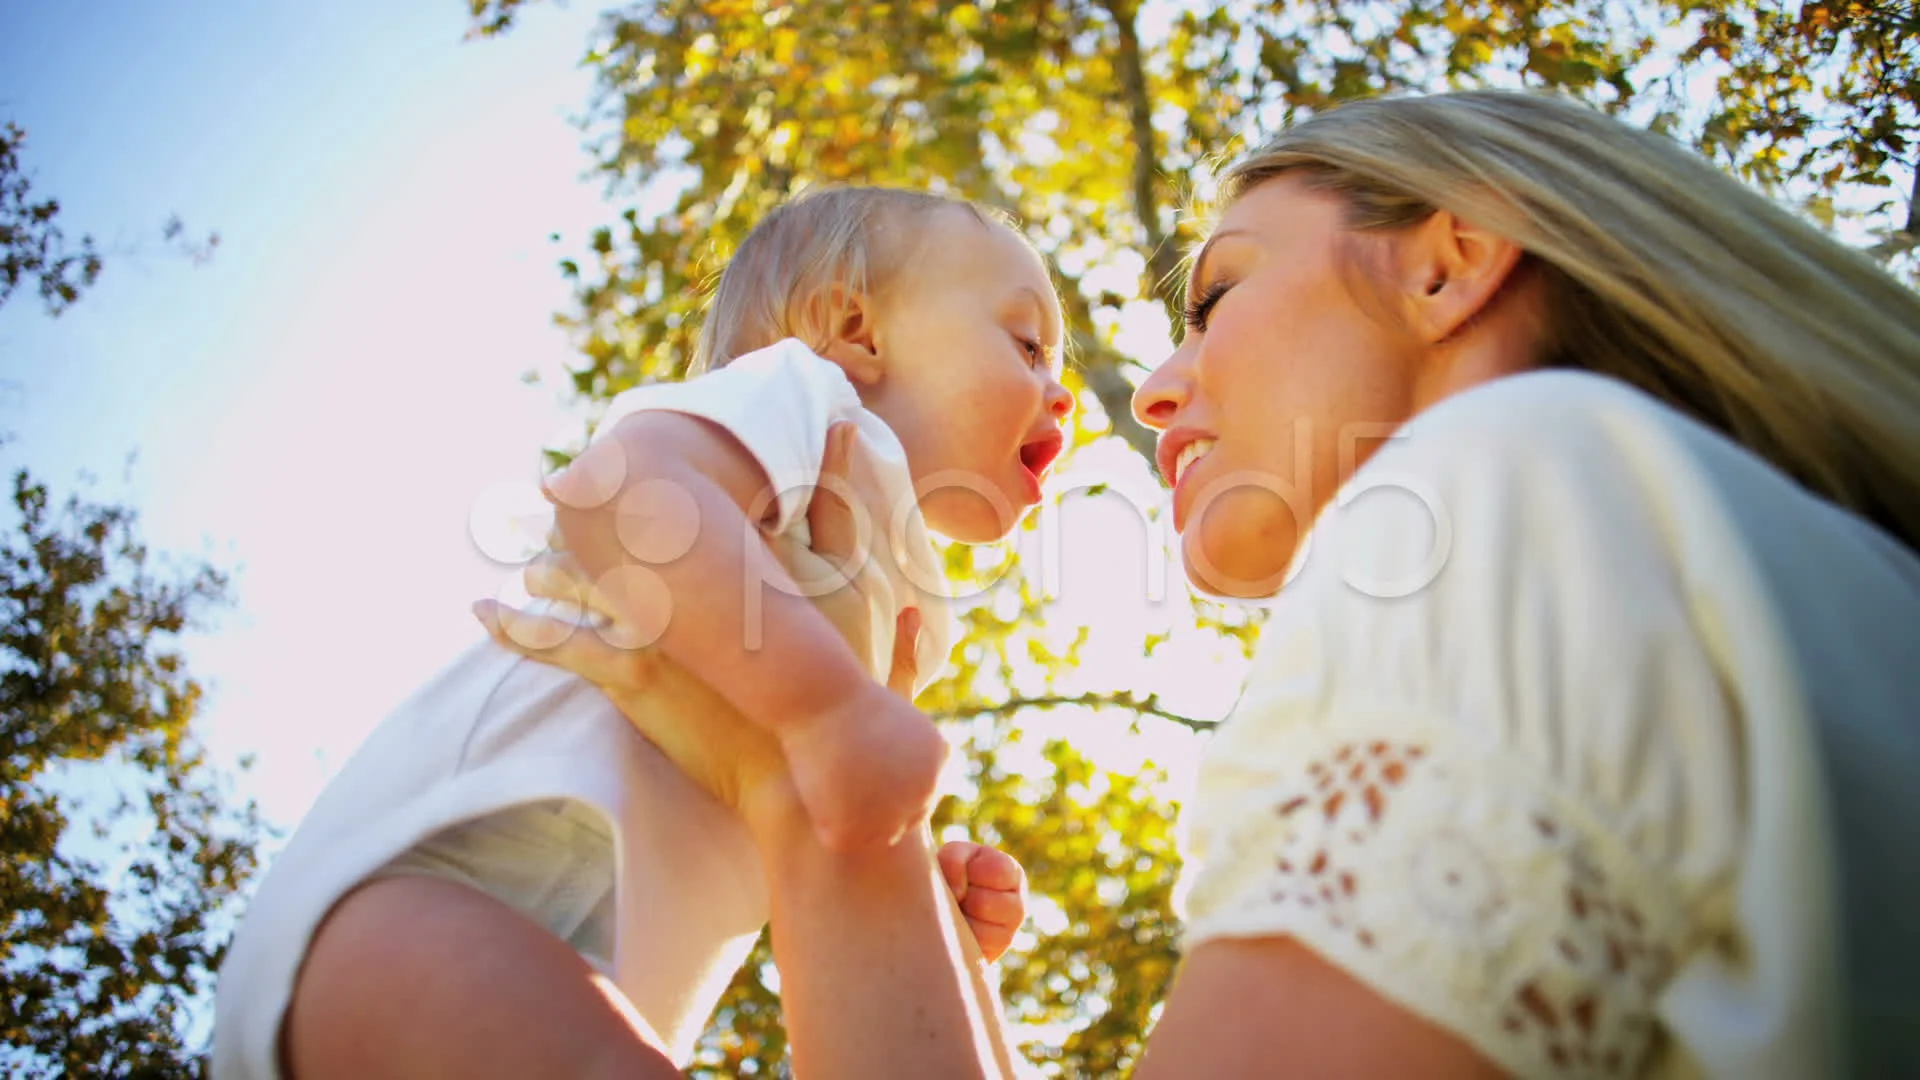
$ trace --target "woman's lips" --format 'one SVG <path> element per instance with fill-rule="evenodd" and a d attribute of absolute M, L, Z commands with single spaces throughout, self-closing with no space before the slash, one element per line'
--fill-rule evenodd
<path fill-rule="evenodd" d="M 1173 429 L 1164 434 L 1157 449 L 1157 463 L 1164 479 L 1172 489 L 1172 506 L 1176 531 L 1184 528 L 1187 507 L 1182 498 L 1181 484 L 1194 467 L 1199 464 L 1216 445 L 1217 439 L 1194 429 Z"/>

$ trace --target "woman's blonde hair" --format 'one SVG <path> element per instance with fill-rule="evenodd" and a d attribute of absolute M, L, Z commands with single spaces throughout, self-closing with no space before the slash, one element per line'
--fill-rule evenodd
<path fill-rule="evenodd" d="M 971 202 L 926 192 L 878 187 L 837 187 L 814 188 L 775 208 L 750 231 L 724 269 L 700 330 L 690 373 L 718 369 L 743 354 L 795 336 L 817 349 L 824 344 L 829 329 L 819 325 L 816 299 L 836 283 L 870 296 L 883 289 L 911 258 L 916 246 L 912 239 L 924 223 L 913 220 L 940 210 L 960 210 L 988 223 L 989 213 Z"/>
<path fill-rule="evenodd" d="M 1592 370 L 1635 385 L 1745 445 L 1819 495 L 1870 518 L 1914 548 L 1920 548 L 1920 297 L 1865 255 L 1837 242 L 1663 136 L 1634 128 L 1572 102 L 1520 92 L 1470 92 L 1352 102 L 1293 126 L 1230 167 L 1222 176 L 1221 205 L 1284 173 L 1344 199 L 1351 228 L 1367 232 L 1413 225 L 1442 208 L 1514 241 L 1545 280 L 1547 324 L 1542 364 Z"/>

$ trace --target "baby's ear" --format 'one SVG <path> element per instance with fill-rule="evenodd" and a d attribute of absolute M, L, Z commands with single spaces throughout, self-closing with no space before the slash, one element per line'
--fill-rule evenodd
<path fill-rule="evenodd" d="M 875 341 L 875 322 L 871 303 L 867 296 L 841 283 L 836 283 L 814 295 L 808 313 L 815 332 L 811 335 L 817 352 L 843 369 L 850 380 L 860 387 L 877 385 L 884 371 Z"/>

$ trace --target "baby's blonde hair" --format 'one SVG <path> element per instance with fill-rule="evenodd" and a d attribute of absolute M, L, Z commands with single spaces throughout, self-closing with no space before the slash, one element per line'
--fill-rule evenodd
<path fill-rule="evenodd" d="M 941 210 L 966 211 L 985 224 L 997 218 L 971 202 L 926 192 L 890 188 L 849 186 L 811 189 L 776 208 L 751 230 L 723 271 L 698 337 L 691 373 L 721 368 L 739 356 L 793 336 L 819 349 L 830 331 L 817 324 L 815 298 L 837 283 L 869 297 L 884 291 L 897 272 L 910 261 L 916 246 L 912 239 L 924 217 Z"/>
<path fill-rule="evenodd" d="M 1224 172 L 1219 200 L 1224 205 L 1276 175 L 1296 175 L 1346 201 L 1349 226 L 1362 231 L 1399 230 L 1444 209 L 1513 241 L 1546 280 L 1548 327 L 1541 363 L 1596 371 L 1637 386 L 1745 445 L 1819 495 L 1860 513 L 1920 549 L 1920 297 L 1863 254 L 1834 240 L 1667 139 L 1562 99 L 1512 92 L 1470 92 L 1356 102 L 1320 114 L 1278 135 Z"/>

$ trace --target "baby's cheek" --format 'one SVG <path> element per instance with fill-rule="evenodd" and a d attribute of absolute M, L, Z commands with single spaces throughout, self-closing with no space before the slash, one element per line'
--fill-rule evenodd
<path fill-rule="evenodd" d="M 954 471 L 924 478 L 931 485 L 925 488 L 920 504 L 929 528 L 949 538 L 966 544 L 982 544 L 1001 539 L 1017 522 L 1017 510 L 1004 495 L 976 473 Z"/>

